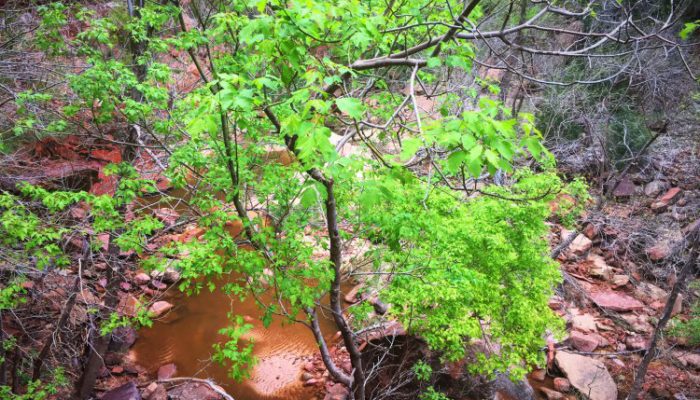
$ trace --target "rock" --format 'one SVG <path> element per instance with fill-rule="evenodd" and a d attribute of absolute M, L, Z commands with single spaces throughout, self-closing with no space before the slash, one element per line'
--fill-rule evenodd
<path fill-rule="evenodd" d="M 354 304 L 360 301 L 361 299 L 360 295 L 359 294 L 361 290 L 364 286 L 361 284 L 354 286 L 348 293 L 344 295 L 344 299 L 346 303 Z"/>
<path fill-rule="evenodd" d="M 108 351 L 119 352 L 123 353 L 127 351 L 135 342 L 137 338 L 137 334 L 134 328 L 127 326 L 125 327 L 119 327 L 113 330 L 110 343 L 109 344 Z"/>
<path fill-rule="evenodd" d="M 162 380 L 169 379 L 176 375 L 177 371 L 177 366 L 173 363 L 163 364 L 157 371 L 158 380 Z"/>
<path fill-rule="evenodd" d="M 120 282 L 120 286 L 119 284 L 121 290 L 127 292 L 131 291 L 132 287 L 130 283 L 126 282 Z"/>
<path fill-rule="evenodd" d="M 124 368 L 121 366 L 116 366 L 111 369 L 111 371 L 112 373 L 118 375 L 123 373 L 124 372 Z"/>
<path fill-rule="evenodd" d="M 160 208 L 153 211 L 154 217 L 164 223 L 166 227 L 174 224 L 179 219 L 180 215 L 175 210 L 168 208 Z"/>
<path fill-rule="evenodd" d="M 150 282 L 151 278 L 148 274 L 142 272 L 137 274 L 136 274 L 133 279 L 134 283 L 139 286 L 148 284 Z"/>
<path fill-rule="evenodd" d="M 150 286 L 157 290 L 163 291 L 163 290 L 167 289 L 167 285 L 161 281 L 157 279 L 154 279 L 149 282 Z"/>
<path fill-rule="evenodd" d="M 584 264 L 588 267 L 588 272 L 591 276 L 607 280 L 611 278 L 614 273 L 614 269 L 606 263 L 604 258 L 599 255 L 595 254 L 589 254 Z"/>
<path fill-rule="evenodd" d="M 319 381 L 315 379 L 311 378 L 313 379 L 306 380 L 303 384 L 303 386 L 312 386 L 316 385 Z"/>
<path fill-rule="evenodd" d="M 553 379 L 553 385 L 555 389 L 556 390 L 560 392 L 567 392 L 572 389 L 571 388 L 571 384 L 569 380 L 565 378 L 559 377 Z"/>
<path fill-rule="evenodd" d="M 307 372 L 304 372 L 301 377 L 301 378 L 302 381 L 306 381 L 312 379 L 313 377 L 313 375 Z"/>
<path fill-rule="evenodd" d="M 168 267 L 164 271 L 156 270 L 151 271 L 150 275 L 152 279 L 156 279 L 168 284 L 173 284 L 180 280 L 180 273 L 176 270 L 172 268 Z"/>
<path fill-rule="evenodd" d="M 168 394 L 171 400 L 221 400 L 222 396 L 220 395 L 208 385 L 197 382 L 188 382 L 181 385 L 177 385 L 168 392 Z"/>
<path fill-rule="evenodd" d="M 613 192 L 613 196 L 621 198 L 622 197 L 630 197 L 634 195 L 636 191 L 636 187 L 632 181 L 626 177 L 617 184 Z"/>
<path fill-rule="evenodd" d="M 670 255 L 671 251 L 671 247 L 667 242 L 662 242 L 654 245 L 653 247 L 646 249 L 646 253 L 650 260 L 656 262 L 660 261 L 664 259 Z"/>
<path fill-rule="evenodd" d="M 602 346 L 607 345 L 607 341 L 601 336 L 593 333 L 589 334 L 584 333 L 577 331 L 572 331 L 570 335 L 571 342 L 576 349 L 583 352 L 593 352 L 598 346 Z"/>
<path fill-rule="evenodd" d="M 648 348 L 648 340 L 641 336 L 628 336 L 625 340 L 625 345 L 628 350 L 643 350 Z"/>
<path fill-rule="evenodd" d="M 161 316 L 172 309 L 173 305 L 170 303 L 166 301 L 158 301 L 151 305 L 152 306 L 148 309 L 154 316 L 156 318 Z"/>
<path fill-rule="evenodd" d="M 583 231 L 583 234 L 589 239 L 593 240 L 598 234 L 598 229 L 594 224 L 590 223 L 588 224 L 587 224 Z"/>
<path fill-rule="evenodd" d="M 583 314 L 581 315 L 574 315 L 572 318 L 572 328 L 584 332 L 595 332 L 597 331 L 595 318 L 590 314 Z"/>
<path fill-rule="evenodd" d="M 662 289 L 657 286 L 647 282 L 641 282 L 635 289 L 635 296 L 644 300 L 650 303 L 657 302 L 665 302 L 666 298 L 668 297 L 668 293 L 663 289 Z"/>
<path fill-rule="evenodd" d="M 134 382 L 129 382 L 125 384 L 107 392 L 103 395 L 102 400 L 141 400 L 142 398 Z"/>
<path fill-rule="evenodd" d="M 142 396 L 144 400 L 167 400 L 167 392 L 164 386 L 156 383 L 157 382 L 153 382 L 142 392 Z"/>
<path fill-rule="evenodd" d="M 625 321 L 629 323 L 632 328 L 635 332 L 644 334 L 648 334 L 652 332 L 654 328 L 648 321 L 648 317 L 644 315 L 622 315 L 622 317 Z"/>
<path fill-rule="evenodd" d="M 546 376 L 546 371 L 543 369 L 539 369 L 534 371 L 528 376 L 532 379 L 541 382 L 545 380 Z"/>
<path fill-rule="evenodd" d="M 627 285 L 630 281 L 629 277 L 627 275 L 619 274 L 618 275 L 614 275 L 612 279 L 612 282 L 615 288 L 618 288 Z"/>
<path fill-rule="evenodd" d="M 132 317 L 136 316 L 141 306 L 141 304 L 137 298 L 130 294 L 128 294 L 121 297 L 119 303 L 117 307 L 118 312 L 123 315 Z"/>
<path fill-rule="evenodd" d="M 544 394 L 547 399 L 548 400 L 563 400 L 567 398 L 561 393 L 557 391 L 544 387 L 540 387 L 539 390 Z"/>
<path fill-rule="evenodd" d="M 644 188 L 644 194 L 649 197 L 656 197 L 661 191 L 666 189 L 667 185 L 664 181 L 659 180 L 655 180 L 646 184 Z"/>
<path fill-rule="evenodd" d="M 575 388 L 585 397 L 592 400 L 617 400 L 617 386 L 603 363 L 592 358 L 561 351 L 557 351 L 555 358 L 555 362 L 568 379 L 573 387 Z"/>
<path fill-rule="evenodd" d="M 613 311 L 622 312 L 626 312 L 642 310 L 644 306 L 641 302 L 630 296 L 625 294 L 612 291 L 602 291 L 598 292 L 590 293 L 590 297 L 599 307 Z"/>
<path fill-rule="evenodd" d="M 569 251 L 570 251 L 577 255 L 581 255 L 587 251 L 592 247 L 592 241 L 582 234 L 579 234 L 572 242 L 569 247 Z"/>
<path fill-rule="evenodd" d="M 656 212 L 662 212 L 666 210 L 668 206 L 674 203 L 679 197 L 681 193 L 681 188 L 675 187 L 670 189 L 659 199 L 651 205 L 651 209 Z"/>
<path fill-rule="evenodd" d="M 505 398 L 523 400 L 535 400 L 535 395 L 534 390 L 530 385 L 526 379 L 519 382 L 514 382 L 506 375 L 502 374 L 498 374 L 494 380 L 489 383 L 489 388 L 492 393 L 500 392 Z"/>
<path fill-rule="evenodd" d="M 676 359 L 685 367 L 689 366 L 695 369 L 700 369 L 700 354 L 690 352 L 686 351 L 673 351 L 672 356 Z"/>

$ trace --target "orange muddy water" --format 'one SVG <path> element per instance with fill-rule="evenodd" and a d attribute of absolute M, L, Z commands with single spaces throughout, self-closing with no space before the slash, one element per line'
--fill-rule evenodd
<path fill-rule="evenodd" d="M 277 399 L 306 400 L 314 396 L 313 390 L 302 385 L 301 377 L 303 364 L 318 351 L 314 338 L 310 330 L 302 324 L 282 323 L 281 318 L 274 320 L 269 328 L 265 329 L 259 319 L 260 310 L 251 298 L 243 302 L 236 298 L 228 296 L 218 290 L 212 293 L 205 289 L 200 294 L 188 297 L 172 288 L 165 298 L 176 306 L 167 316 L 154 323 L 153 327 L 139 330 L 139 337 L 131 351 L 134 360 L 154 374 L 162 364 L 175 363 L 178 375 L 212 379 L 223 387 L 237 400 Z M 254 327 L 245 337 L 254 340 L 254 353 L 259 362 L 252 368 L 250 378 L 238 383 L 228 377 L 226 368 L 211 360 L 212 344 L 226 340 L 218 331 L 229 324 L 228 313 L 243 315 Z M 320 321 L 322 329 L 327 337 L 333 336 L 335 329 L 332 321 L 325 319 Z"/>

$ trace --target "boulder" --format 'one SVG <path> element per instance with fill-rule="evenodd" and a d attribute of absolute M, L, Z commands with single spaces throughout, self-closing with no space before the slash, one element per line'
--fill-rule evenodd
<path fill-rule="evenodd" d="M 170 303 L 166 301 L 158 301 L 151 305 L 152 306 L 148 309 L 154 316 L 156 318 L 161 316 L 169 311 L 173 308 L 173 304 Z"/>
<path fill-rule="evenodd" d="M 649 197 L 656 197 L 661 191 L 666 189 L 667 185 L 664 181 L 659 180 L 655 180 L 646 184 L 644 188 L 644 194 Z"/>
<path fill-rule="evenodd" d="M 155 382 L 150 383 L 142 392 L 142 396 L 144 400 L 167 400 L 167 392 L 164 386 L 159 384 Z"/>
<path fill-rule="evenodd" d="M 586 267 L 587 266 L 589 275 L 602 279 L 606 280 L 611 278 L 614 273 L 613 268 L 608 265 L 603 257 L 599 255 L 595 254 L 589 254 L 585 262 Z"/>
<path fill-rule="evenodd" d="M 645 250 L 646 253 L 650 260 L 655 262 L 660 261 L 664 259 L 670 255 L 671 251 L 671 247 L 668 243 L 664 242 L 660 242 L 649 248 Z"/>
<path fill-rule="evenodd" d="M 687 351 L 673 351 L 672 353 L 673 357 L 679 361 L 685 368 L 689 366 L 695 369 L 700 369 L 700 354 Z"/>
<path fill-rule="evenodd" d="M 102 400 L 142 400 L 141 395 L 135 383 L 133 382 L 129 382 L 125 384 L 107 392 L 103 395 Z"/>
<path fill-rule="evenodd" d="M 150 282 L 151 278 L 148 274 L 142 272 L 137 274 L 136 274 L 133 279 L 134 283 L 139 286 L 148 284 Z"/>
<path fill-rule="evenodd" d="M 608 310 L 620 312 L 626 312 L 642 310 L 644 308 L 644 304 L 629 295 L 608 290 L 599 292 L 590 293 L 590 298 L 600 307 Z"/>
<path fill-rule="evenodd" d="M 656 212 L 662 212 L 664 211 L 679 198 L 681 193 L 681 188 L 675 187 L 668 190 L 664 195 L 651 205 L 651 209 Z"/>
<path fill-rule="evenodd" d="M 156 279 L 161 281 L 167 284 L 171 284 L 175 283 L 180 280 L 180 273 L 176 270 L 172 268 L 168 267 L 163 271 L 159 270 L 155 270 L 151 271 L 150 275 L 152 279 Z"/>
<path fill-rule="evenodd" d="M 571 388 L 571 384 L 569 380 L 565 378 L 559 377 L 553 379 L 553 385 L 555 389 L 556 390 L 560 392 L 567 392 L 572 389 Z"/>
<path fill-rule="evenodd" d="M 612 283 L 616 289 L 617 288 L 622 287 L 627 285 L 630 281 L 629 277 L 627 275 L 621 274 L 617 274 L 619 275 L 614 275 L 612 278 Z"/>
<path fill-rule="evenodd" d="M 643 350 L 648 348 L 649 342 L 645 337 L 641 336 L 628 336 L 625 340 L 625 345 L 628 350 Z"/>
<path fill-rule="evenodd" d="M 592 247 L 592 241 L 582 234 L 578 234 L 572 242 L 569 247 L 569 251 L 573 252 L 573 254 L 578 255 L 584 254 L 586 252 Z"/>
<path fill-rule="evenodd" d="M 630 197 L 635 194 L 637 188 L 629 178 L 625 178 L 619 182 L 616 186 L 613 192 L 613 196 L 620 198 Z"/>
<path fill-rule="evenodd" d="M 196 382 L 188 382 L 181 385 L 177 385 L 168 392 L 168 394 L 171 400 L 221 400 L 222 396 L 219 394 L 207 384 Z"/>
<path fill-rule="evenodd" d="M 668 296 L 668 292 L 661 288 L 657 286 L 647 282 L 641 282 L 635 289 L 635 296 L 649 303 L 658 302 L 665 302 Z"/>
<path fill-rule="evenodd" d="M 530 373 L 529 378 L 541 382 L 545 380 L 546 376 L 546 370 L 542 369 L 538 369 Z"/>
<path fill-rule="evenodd" d="M 573 387 L 577 389 L 584 397 L 593 400 L 617 400 L 617 386 L 603 363 L 592 358 L 562 351 L 557 351 L 555 358 L 556 364 L 565 375 Z"/>
<path fill-rule="evenodd" d="M 491 393 L 501 393 L 505 398 L 523 400 L 535 400 L 535 395 L 534 390 L 526 379 L 518 382 L 514 382 L 506 375 L 502 374 L 498 374 L 493 381 L 491 381 L 489 385 Z"/>
<path fill-rule="evenodd" d="M 545 396 L 547 400 L 565 400 L 566 396 L 559 392 L 545 387 L 540 387 L 539 389 Z"/>
<path fill-rule="evenodd" d="M 112 331 L 111 340 L 109 344 L 108 350 L 115 352 L 126 352 L 135 342 L 137 338 L 137 334 L 134 328 L 128 326 L 123 327 L 118 327 Z"/>
<path fill-rule="evenodd" d="M 162 380 L 169 379 L 176 375 L 177 371 L 177 366 L 173 363 L 163 364 L 157 371 L 158 380 Z"/>
<path fill-rule="evenodd" d="M 588 334 L 577 331 L 572 331 L 570 335 L 571 342 L 576 349 L 583 352 L 592 352 L 600 346 L 604 346 L 608 344 L 606 340 L 601 336 L 597 334 L 593 333 Z"/>
<path fill-rule="evenodd" d="M 597 331 L 595 317 L 590 314 L 584 314 L 580 315 L 574 315 L 571 320 L 573 329 L 578 330 L 584 332 L 593 332 Z"/>

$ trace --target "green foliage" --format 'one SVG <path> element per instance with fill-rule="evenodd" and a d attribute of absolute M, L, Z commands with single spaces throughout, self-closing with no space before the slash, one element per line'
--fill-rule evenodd
<path fill-rule="evenodd" d="M 420 400 L 449 400 L 449 398 L 441 392 L 437 391 L 436 391 L 432 386 L 427 388 L 424 392 L 420 394 L 419 399 Z"/>
<path fill-rule="evenodd" d="M 421 360 L 417 362 L 413 365 L 412 369 L 418 380 L 426 382 L 431 378 L 433 371 L 431 367 L 426 363 Z"/>
<path fill-rule="evenodd" d="M 229 367 L 229 376 L 238 382 L 250 377 L 249 370 L 257 362 L 253 354 L 253 341 L 244 339 L 244 335 L 252 329 L 253 325 L 245 323 L 242 316 L 236 316 L 232 325 L 220 330 L 220 334 L 227 336 L 228 340 L 222 344 L 218 343 L 214 344 L 214 349 L 213 360 Z"/>
<path fill-rule="evenodd" d="M 12 387 L 4 385 L 0 386 L 0 398 L 4 400 L 43 400 L 51 398 L 58 393 L 60 389 L 65 388 L 69 386 L 69 382 L 62 367 L 57 367 L 51 370 L 51 379 L 48 381 L 37 380 L 28 382 L 25 393 L 21 394 L 16 394 L 12 392 Z"/>
<path fill-rule="evenodd" d="M 675 337 L 682 338 L 690 346 L 695 346 L 700 345 L 700 302 L 695 301 L 691 308 L 690 317 L 687 321 L 682 321 L 677 318 L 672 320 L 671 327 L 669 331 L 670 335 Z M 689 285 L 697 288 L 700 284 Z"/>
<path fill-rule="evenodd" d="M 683 40 L 687 40 L 689 36 L 691 36 L 700 26 L 700 20 L 696 20 L 696 21 L 685 23 L 684 27 L 683 28 L 679 33 L 679 35 Z"/>

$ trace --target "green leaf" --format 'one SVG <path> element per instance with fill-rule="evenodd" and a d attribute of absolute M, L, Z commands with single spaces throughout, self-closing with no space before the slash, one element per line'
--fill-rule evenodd
<path fill-rule="evenodd" d="M 340 110 L 342 112 L 348 115 L 354 119 L 358 120 L 362 119 L 365 107 L 363 103 L 358 99 L 345 97 L 347 98 L 342 98 L 336 99 L 336 104 Z"/>
<path fill-rule="evenodd" d="M 402 147 L 400 155 L 400 160 L 405 161 L 413 157 L 423 144 L 419 138 L 408 138 L 402 141 Z"/>

